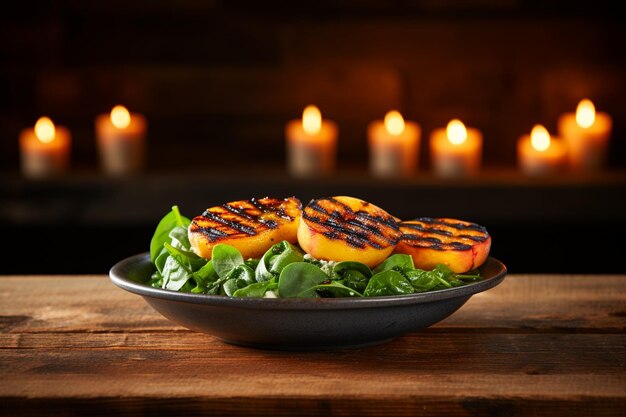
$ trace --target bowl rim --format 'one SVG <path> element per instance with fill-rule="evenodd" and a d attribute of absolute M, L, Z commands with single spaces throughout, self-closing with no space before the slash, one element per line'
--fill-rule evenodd
<path fill-rule="evenodd" d="M 144 268 L 151 264 L 149 252 L 144 252 L 123 259 L 116 263 L 109 271 L 109 278 L 117 287 L 130 292 L 145 297 L 178 302 L 215 306 L 264 310 L 309 310 L 332 309 L 354 309 L 378 307 L 389 307 L 433 302 L 462 297 L 468 297 L 495 287 L 503 281 L 508 272 L 506 266 L 500 261 L 490 255 L 479 269 L 483 269 L 487 266 L 497 269 L 494 275 L 485 277 L 480 281 L 467 284 L 467 285 L 434 291 L 402 295 L 354 298 L 350 297 L 332 298 L 271 298 L 233 297 L 218 295 L 195 294 L 156 288 L 136 282 L 128 277 L 128 271 L 140 267 Z"/>

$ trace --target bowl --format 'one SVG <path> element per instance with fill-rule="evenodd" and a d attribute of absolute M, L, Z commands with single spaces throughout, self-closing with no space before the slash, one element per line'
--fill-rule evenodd
<path fill-rule="evenodd" d="M 185 293 L 155 288 L 144 284 L 154 270 L 148 252 L 123 259 L 111 268 L 109 276 L 113 283 L 122 289 L 141 296 L 158 312 L 171 321 L 192 330 L 212 335 L 230 344 L 257 348 L 279 350 L 313 350 L 353 348 L 382 343 L 411 332 L 426 328 L 439 322 L 459 309 L 475 294 L 488 290 L 503 281 L 508 271 L 503 263 L 490 256 L 479 269 L 484 279 L 460 287 L 407 295 L 364 298 L 245 298 Z"/>

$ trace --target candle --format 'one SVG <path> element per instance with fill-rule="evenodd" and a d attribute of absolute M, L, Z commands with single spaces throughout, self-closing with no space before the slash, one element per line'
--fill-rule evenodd
<path fill-rule="evenodd" d="M 126 175 L 140 172 L 143 168 L 145 163 L 146 121 L 142 115 L 135 113 L 130 113 L 125 107 L 118 105 L 113 108 L 110 114 L 101 114 L 96 118 L 95 125 L 97 141 L 101 162 L 105 172 L 111 175 Z"/>
<path fill-rule="evenodd" d="M 383 120 L 374 120 L 368 127 L 368 138 L 370 154 L 370 170 L 373 175 L 379 177 L 387 177 L 408 176 L 416 170 L 419 154 L 419 147 L 421 131 L 420 127 L 416 122 L 405 121 L 399 111 L 389 111 Z"/>
<path fill-rule="evenodd" d="M 309 105 L 304 109 L 302 119 L 291 120 L 287 123 L 285 131 L 287 146 L 288 168 L 291 175 L 299 177 L 311 177 L 330 174 L 334 170 L 335 164 L 338 130 L 337 125 L 329 120 L 323 120 L 319 109 L 313 105 Z"/>
<path fill-rule="evenodd" d="M 62 126 L 55 126 L 51 119 L 47 117 L 41 117 L 36 123 L 34 128 L 27 128 L 22 130 L 19 137 L 20 147 L 22 173 L 26 176 L 32 178 L 41 178 L 58 175 L 66 171 L 69 163 L 69 156 L 71 137 L 68 129 Z"/>
<path fill-rule="evenodd" d="M 612 128 L 612 118 L 606 113 L 596 112 L 593 104 L 589 99 L 584 99 L 578 104 L 576 113 L 565 113 L 558 118 L 558 132 L 568 146 L 570 168 L 576 171 L 597 171 L 606 165 L 608 146 Z"/>
<path fill-rule="evenodd" d="M 482 153 L 482 134 L 478 129 L 472 128 L 467 128 L 458 118 L 450 121 L 445 129 L 441 128 L 433 130 L 430 139 L 430 148 L 431 158 L 434 170 L 437 175 L 445 177 L 453 177 L 474 175 L 480 170 Z"/>
<path fill-rule="evenodd" d="M 535 176 L 551 174 L 561 172 L 566 167 L 567 157 L 566 147 L 562 141 L 557 138 L 551 138 L 546 128 L 541 125 L 535 125 L 532 130 L 530 135 L 524 135 L 519 138 L 518 143 L 518 163 L 521 169 L 525 174 Z"/>

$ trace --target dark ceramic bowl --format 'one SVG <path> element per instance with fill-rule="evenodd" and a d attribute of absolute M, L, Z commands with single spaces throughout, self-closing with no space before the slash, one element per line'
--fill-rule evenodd
<path fill-rule="evenodd" d="M 265 349 L 306 350 L 358 347 L 385 342 L 401 335 L 431 326 L 455 312 L 475 294 L 489 289 L 499 284 L 506 277 L 506 267 L 499 261 L 490 257 L 480 269 L 483 280 L 460 287 L 430 292 L 399 296 L 360 298 L 318 298 L 314 299 L 240 298 L 184 293 L 154 288 L 143 284 L 154 271 L 148 252 L 125 259 L 114 265 L 110 272 L 110 277 L 114 284 L 123 289 L 142 296 L 154 309 L 170 320 L 189 329 L 215 336 L 228 343 Z"/>

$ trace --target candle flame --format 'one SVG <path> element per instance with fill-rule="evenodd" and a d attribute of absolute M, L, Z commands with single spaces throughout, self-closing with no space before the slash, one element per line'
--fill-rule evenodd
<path fill-rule="evenodd" d="M 531 142 L 531 146 L 536 150 L 540 152 L 546 151 L 550 146 L 551 141 L 550 134 L 544 126 L 538 124 L 534 126 L 531 132 L 530 138 Z"/>
<path fill-rule="evenodd" d="M 577 107 L 576 114 L 576 121 L 580 127 L 587 128 L 594 124 L 596 113 L 594 104 L 588 99 L 584 99 L 580 101 Z"/>
<path fill-rule="evenodd" d="M 305 132 L 310 135 L 314 135 L 318 134 L 321 130 L 322 122 L 322 118 L 321 113 L 318 107 L 314 105 L 309 105 L 304 109 L 302 118 L 303 122 L 303 128 Z"/>
<path fill-rule="evenodd" d="M 119 129 L 124 129 L 128 127 L 130 123 L 130 119 L 131 119 L 129 111 L 125 107 L 121 105 L 116 105 L 112 110 L 110 116 L 111 121 L 113 125 Z"/>
<path fill-rule="evenodd" d="M 55 137 L 55 127 L 51 119 L 47 117 L 40 117 L 36 123 L 34 128 L 35 134 L 38 140 L 43 143 L 49 143 L 53 141 Z"/>
<path fill-rule="evenodd" d="M 448 123 L 447 127 L 446 132 L 448 139 L 452 144 L 459 145 L 463 144 L 467 139 L 467 131 L 465 125 L 461 121 L 457 119 L 453 119 Z"/>
<path fill-rule="evenodd" d="M 385 115 L 384 122 L 385 127 L 389 134 L 396 136 L 402 134 L 405 128 L 405 123 L 403 118 L 401 114 L 397 111 L 393 110 L 394 111 L 390 111 Z"/>

